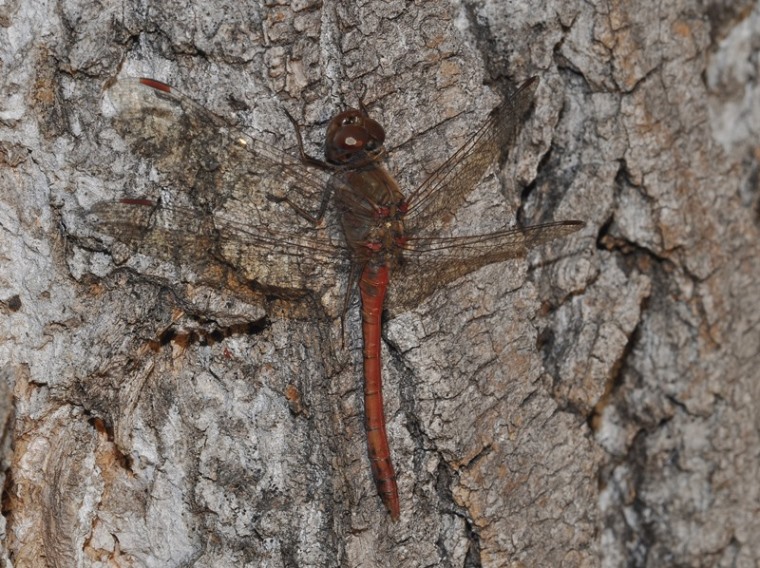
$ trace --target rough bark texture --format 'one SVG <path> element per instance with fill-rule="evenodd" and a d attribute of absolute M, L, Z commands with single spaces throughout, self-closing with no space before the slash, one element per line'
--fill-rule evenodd
<path fill-rule="evenodd" d="M 556 2 L 254 2 L 135 2 L 61 0 L 57 3 L 10 1 L 0 7 L 0 311 L 2 315 L 0 418 L 4 490 L 0 566 L 755 566 L 760 560 L 760 412 L 759 95 L 760 2 L 701 0 Z M 72 240 L 72 213 L 99 200 L 137 194 L 150 181 L 149 165 L 132 157 L 100 113 L 100 88 L 116 74 L 152 76 L 173 84 L 217 113 L 238 119 L 243 130 L 277 132 L 284 148 L 294 143 L 285 108 L 306 125 L 307 142 L 315 153 L 326 119 L 361 95 L 389 132 L 390 166 L 408 188 L 451 152 L 498 101 L 498 90 L 534 74 L 542 78 L 535 110 L 499 180 L 490 178 L 457 219 L 464 226 L 501 226 L 516 214 L 525 222 L 578 218 L 589 224 L 580 235 L 532 253 L 528 260 L 488 267 L 440 291 L 416 310 L 388 321 L 383 352 L 389 432 L 402 498 L 400 523 L 391 524 L 370 479 L 362 424 L 358 314 L 351 310 L 343 349 L 339 321 L 318 313 L 311 321 L 285 319 L 273 312 L 262 326 L 263 306 L 243 306 L 245 326 L 225 327 L 210 300 L 171 287 L 171 277 L 149 280 L 119 265 L 117 251 L 94 252 Z M 320 303 L 339 306 L 338 291 Z"/>

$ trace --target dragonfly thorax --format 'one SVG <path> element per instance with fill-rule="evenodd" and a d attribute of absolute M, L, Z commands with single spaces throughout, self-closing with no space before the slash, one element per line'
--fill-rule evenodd
<path fill-rule="evenodd" d="M 402 250 L 396 245 L 404 235 L 404 224 L 403 220 L 406 210 L 405 199 L 391 175 L 377 162 L 370 166 L 343 172 L 335 177 L 343 183 L 336 184 L 334 195 L 345 238 L 357 261 L 361 262 L 380 257 L 385 258 L 394 265 Z"/>

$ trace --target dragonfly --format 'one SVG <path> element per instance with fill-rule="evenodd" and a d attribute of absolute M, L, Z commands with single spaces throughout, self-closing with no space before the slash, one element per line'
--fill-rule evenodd
<path fill-rule="evenodd" d="M 382 313 L 396 314 L 412 309 L 438 289 L 486 265 L 522 257 L 533 248 L 582 229 L 583 221 L 571 220 L 464 235 L 449 230 L 451 219 L 489 169 L 501 162 L 514 144 L 533 102 L 539 81 L 535 76 L 522 83 L 453 154 L 411 192 L 404 194 L 385 166 L 385 131 L 363 104 L 339 113 L 327 123 L 324 160 L 306 154 L 298 123 L 288 114 L 294 127 L 298 153 L 282 150 L 262 133 L 253 138 L 163 82 L 147 78 L 120 79 L 106 89 L 113 126 L 138 156 L 148 159 L 160 176 L 161 195 L 124 198 L 95 204 L 88 214 L 98 231 L 140 253 L 191 268 L 201 281 L 249 297 L 294 299 L 343 281 L 346 285 L 341 322 L 358 287 L 361 309 L 364 392 L 364 418 L 368 456 L 377 492 L 394 522 L 400 518 L 400 498 L 386 430 L 381 375 Z"/>

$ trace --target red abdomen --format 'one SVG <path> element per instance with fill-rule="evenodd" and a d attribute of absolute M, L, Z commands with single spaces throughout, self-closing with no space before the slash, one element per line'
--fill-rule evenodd
<path fill-rule="evenodd" d="M 364 376 L 365 380 L 364 390 L 365 426 L 367 437 L 368 453 L 377 490 L 394 521 L 398 519 L 400 512 L 399 499 L 395 473 L 391 459 L 386 430 L 382 390 L 380 349 L 382 308 L 389 280 L 389 270 L 386 264 L 376 266 L 370 261 L 363 270 L 359 284 L 362 306 Z"/>

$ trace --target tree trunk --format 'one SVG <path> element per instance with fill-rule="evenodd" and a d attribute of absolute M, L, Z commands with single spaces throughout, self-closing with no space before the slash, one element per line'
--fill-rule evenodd
<path fill-rule="evenodd" d="M 6 379 L 0 383 L 4 494 L 0 566 L 753 566 L 760 561 L 759 402 L 760 395 L 759 90 L 760 2 L 525 2 L 318 2 L 100 3 L 62 1 L 54 6 L 13 1 L 0 8 L 0 183 L 2 363 Z M 483 123 L 502 93 L 532 75 L 541 77 L 534 109 L 503 169 L 484 180 L 455 220 L 464 233 L 563 219 L 583 219 L 584 231 L 531 252 L 527 259 L 488 266 L 441 289 L 414 310 L 386 320 L 382 351 L 386 418 L 401 500 L 401 520 L 392 523 L 371 482 L 362 415 L 360 320 L 354 296 L 342 332 L 340 315 L 348 274 L 340 275 L 296 312 L 288 303 L 245 303 L 225 290 L 179 285 L 185 266 L 130 256 L 115 246 L 84 236 L 80 213 L 98 201 L 139 196 L 162 182 L 110 127 L 100 92 L 114 76 L 152 76 L 171 84 L 248 133 L 276 133 L 279 147 L 298 155 L 286 109 L 303 125 L 307 151 L 317 156 L 327 119 L 361 99 L 387 130 L 388 165 L 407 194 Z"/>

